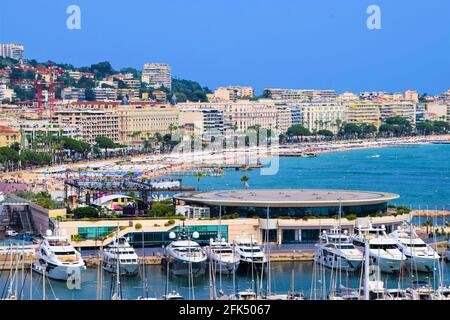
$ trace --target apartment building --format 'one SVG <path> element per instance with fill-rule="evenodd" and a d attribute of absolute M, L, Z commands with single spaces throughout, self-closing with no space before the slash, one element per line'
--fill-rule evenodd
<path fill-rule="evenodd" d="M 264 91 L 264 96 L 271 99 L 278 100 L 291 100 L 310 101 L 325 100 L 329 100 L 336 99 L 337 95 L 335 90 L 328 90 L 294 89 L 272 88 L 265 88 Z"/>
<path fill-rule="evenodd" d="M 47 136 L 62 137 L 68 137 L 76 139 L 80 139 L 82 136 L 81 128 L 79 127 L 63 123 L 52 123 L 46 120 L 16 120 L 9 125 L 15 129 L 20 131 L 22 139 L 20 144 L 28 146 L 31 145 L 34 140 L 39 137 Z"/>
<path fill-rule="evenodd" d="M 11 100 L 15 97 L 15 93 L 13 89 L 8 88 L 6 84 L 0 84 L 0 104 L 2 100 L 7 99 Z"/>
<path fill-rule="evenodd" d="M 2 57 L 6 57 L 14 59 L 19 60 L 24 58 L 24 47 L 23 45 L 15 44 L 0 44 L 0 56 Z"/>
<path fill-rule="evenodd" d="M 438 100 L 442 103 L 446 104 L 450 104 L 450 89 L 447 90 L 447 91 L 443 93 L 438 96 Z"/>
<path fill-rule="evenodd" d="M 117 95 L 119 99 L 119 96 L 126 97 L 128 97 L 128 100 L 132 100 L 135 101 L 140 100 L 140 94 L 138 89 L 133 89 L 126 88 L 122 89 L 117 89 Z"/>
<path fill-rule="evenodd" d="M 68 76 L 76 80 L 80 80 L 83 77 L 91 79 L 95 78 L 94 77 L 93 73 L 89 72 L 83 72 L 70 70 L 68 71 L 67 72 Z"/>
<path fill-rule="evenodd" d="M 378 98 L 386 94 L 386 92 L 362 92 L 359 94 L 359 98 L 362 100 L 373 100 Z"/>
<path fill-rule="evenodd" d="M 62 98 L 65 100 L 84 101 L 85 99 L 85 90 L 84 88 L 80 88 L 73 87 L 69 88 L 65 88 L 62 92 Z"/>
<path fill-rule="evenodd" d="M 447 118 L 447 110 L 449 105 L 441 103 L 435 103 L 437 102 L 433 103 L 426 104 L 426 118 L 430 120 L 444 120 L 444 122 Z"/>
<path fill-rule="evenodd" d="M 113 88 L 102 88 L 99 87 L 92 89 L 95 97 L 96 102 L 97 101 L 101 101 L 116 100 L 117 98 L 117 89 Z"/>
<path fill-rule="evenodd" d="M 276 114 L 276 132 L 281 133 L 286 133 L 289 127 L 290 127 L 294 124 L 299 124 L 299 118 L 297 121 L 295 118 L 293 122 L 293 109 L 285 105 L 285 106 L 279 105 L 281 106 L 276 106 L 277 113 Z M 300 111 L 297 108 L 296 111 Z"/>
<path fill-rule="evenodd" d="M 254 89 L 251 87 L 231 86 L 227 86 L 229 87 L 220 87 L 215 90 L 213 98 L 218 100 L 229 101 L 237 101 L 237 100 L 245 97 L 249 98 L 254 96 Z"/>
<path fill-rule="evenodd" d="M 224 132 L 224 115 L 222 110 L 214 108 L 192 108 L 188 107 L 180 110 L 179 119 L 179 124 L 183 127 L 185 131 L 191 132 L 196 136 L 201 136 L 203 140 L 210 142 L 213 137 L 223 136 Z"/>
<path fill-rule="evenodd" d="M 96 137 L 103 136 L 110 138 L 117 143 L 120 142 L 119 135 L 119 122 L 118 115 L 110 110 L 68 109 L 64 110 L 55 110 L 52 120 L 52 123 L 63 124 L 80 128 L 81 132 L 81 140 L 82 140 L 91 144 L 95 144 Z"/>
<path fill-rule="evenodd" d="M 337 101 L 345 103 L 354 101 L 358 101 L 359 99 L 359 97 L 355 94 L 351 92 L 345 92 L 341 94 L 336 98 Z"/>
<path fill-rule="evenodd" d="M 410 101 L 414 103 L 418 103 L 419 101 L 419 95 L 417 91 L 412 90 L 408 90 L 403 93 L 403 99 L 407 101 Z"/>
<path fill-rule="evenodd" d="M 170 125 L 178 125 L 179 121 L 179 114 L 178 107 L 167 104 L 156 105 L 146 104 L 140 104 L 118 105 L 114 107 L 112 112 L 114 113 L 118 120 L 118 140 L 123 144 L 142 144 L 143 140 L 152 137 L 155 133 L 159 133 L 162 135 L 170 133 Z"/>
<path fill-rule="evenodd" d="M 309 129 L 311 131 L 316 131 L 325 129 L 336 133 L 337 131 L 336 121 L 344 119 L 344 107 L 342 103 L 336 102 L 316 101 L 318 102 L 306 102 L 298 103 L 298 108 L 300 109 L 302 117 L 302 125 Z"/>
<path fill-rule="evenodd" d="M 21 135 L 19 130 L 10 127 L 6 125 L 0 125 L 0 147 L 10 146 L 11 144 L 16 143 L 20 143 L 21 141 Z"/>
<path fill-rule="evenodd" d="M 398 116 L 408 119 L 411 123 L 416 124 L 416 104 L 411 102 L 403 101 L 391 101 L 393 102 L 384 103 L 380 104 L 380 112 L 381 122 L 391 117 Z"/>
<path fill-rule="evenodd" d="M 172 87 L 171 68 L 168 64 L 148 63 L 144 65 L 141 76 L 141 81 L 148 84 L 152 88 L 158 89 L 162 86 L 171 90 Z"/>
<path fill-rule="evenodd" d="M 196 103 L 179 103 L 180 109 L 193 108 L 191 109 L 211 108 L 223 111 L 224 119 L 224 134 L 236 132 L 245 132 L 249 127 L 256 126 L 262 128 L 275 130 L 276 128 L 277 110 L 274 104 L 252 101 L 240 100 L 236 102 L 218 102 Z"/>
<path fill-rule="evenodd" d="M 139 89 L 141 86 L 141 82 L 140 80 L 132 79 L 123 79 L 122 81 L 124 82 L 127 87 L 127 88 L 134 89 Z"/>
<path fill-rule="evenodd" d="M 376 125 L 377 129 L 381 124 L 380 108 L 380 104 L 373 102 L 369 100 L 360 100 L 345 104 L 344 109 L 344 120 L 348 123 L 354 123 L 358 124 L 363 123 Z"/>

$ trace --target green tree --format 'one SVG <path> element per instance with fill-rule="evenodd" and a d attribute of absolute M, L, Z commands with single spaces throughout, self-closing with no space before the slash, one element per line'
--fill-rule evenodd
<path fill-rule="evenodd" d="M 345 138 L 350 138 L 354 139 L 359 137 L 360 136 L 362 132 L 361 128 L 358 124 L 354 123 L 344 123 L 341 127 L 340 132 L 339 134 Z"/>
<path fill-rule="evenodd" d="M 288 128 L 287 132 L 287 136 L 292 137 L 299 137 L 310 136 L 311 134 L 311 133 L 308 129 L 303 126 L 299 124 L 297 124 Z"/>
<path fill-rule="evenodd" d="M 206 87 L 201 87 L 199 83 L 194 81 L 173 78 L 172 81 L 172 91 L 176 97 L 178 102 L 193 101 L 207 102 L 208 100 L 206 94 L 211 93 L 211 91 Z"/>
<path fill-rule="evenodd" d="M 83 141 L 81 141 L 68 137 L 64 137 L 63 139 L 62 137 L 62 142 L 64 149 L 66 149 L 76 153 L 85 153 L 90 151 L 91 150 L 91 146 L 87 143 Z"/>
<path fill-rule="evenodd" d="M 86 206 L 88 207 L 80 207 L 73 210 L 72 211 L 73 216 L 78 219 L 89 218 L 98 218 L 99 216 L 99 211 L 96 207 L 90 206 Z"/>
<path fill-rule="evenodd" d="M 201 178 L 206 177 L 206 174 L 199 172 L 197 172 L 194 176 L 196 179 L 197 177 L 197 191 L 200 191 L 200 182 Z"/>
<path fill-rule="evenodd" d="M 396 136 L 403 136 L 410 135 L 412 132 L 413 127 L 412 126 L 411 122 L 407 119 L 403 117 L 399 116 L 395 116 L 386 119 L 384 123 L 388 125 L 391 127 L 387 127 L 391 133 L 395 135 Z"/>
<path fill-rule="evenodd" d="M 242 179 L 240 179 L 243 184 L 243 189 L 246 190 L 247 188 L 248 183 L 249 179 L 249 177 L 245 175 L 240 178 Z"/>
<path fill-rule="evenodd" d="M 112 75 L 116 73 L 113 69 L 111 65 L 108 61 L 104 61 L 96 64 L 92 64 L 90 68 L 90 71 L 95 75 L 93 76 L 97 79 L 102 79 L 108 76 Z"/>
<path fill-rule="evenodd" d="M 106 153 L 108 153 L 108 149 L 113 149 L 118 147 L 118 143 L 117 145 L 113 140 L 108 137 L 102 136 L 98 136 L 95 140 L 98 147 L 102 149 L 105 149 Z"/>
<path fill-rule="evenodd" d="M 332 138 L 334 135 L 332 131 L 324 129 L 320 130 L 316 133 L 320 136 L 323 136 L 328 138 Z"/>

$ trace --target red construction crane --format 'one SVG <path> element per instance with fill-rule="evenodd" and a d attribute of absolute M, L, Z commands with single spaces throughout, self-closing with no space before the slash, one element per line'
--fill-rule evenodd
<path fill-rule="evenodd" d="M 49 75 L 49 80 L 48 82 L 38 79 L 33 80 L 33 83 L 36 88 L 37 92 L 37 100 L 38 106 L 37 111 L 39 118 L 43 117 L 42 91 L 43 86 L 48 86 L 49 99 L 50 122 L 52 119 L 54 111 L 55 89 L 55 85 L 60 85 L 63 83 L 54 81 L 59 75 L 64 74 L 64 71 L 58 68 L 54 69 L 51 61 L 49 61 L 49 68 L 47 69 L 38 68 L 21 66 L 13 67 L 16 69 L 33 71 L 37 74 L 45 75 Z M 22 82 L 26 80 L 24 79 Z"/>

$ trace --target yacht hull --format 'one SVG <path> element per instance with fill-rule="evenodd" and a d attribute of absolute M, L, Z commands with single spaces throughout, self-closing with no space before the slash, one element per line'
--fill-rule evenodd
<path fill-rule="evenodd" d="M 405 262 L 404 260 L 396 259 L 391 259 L 383 257 L 379 257 L 373 256 L 371 254 L 371 260 L 372 260 L 374 264 L 378 266 L 381 272 L 391 273 L 395 273 L 400 272 L 401 268 L 403 267 Z"/>
<path fill-rule="evenodd" d="M 439 264 L 439 259 L 433 258 L 415 257 L 407 256 L 407 260 L 408 259 L 406 263 L 407 267 L 417 271 L 426 273 L 433 272 Z"/>
<path fill-rule="evenodd" d="M 138 274 L 139 269 L 139 265 L 137 264 L 121 264 L 119 268 L 121 277 L 122 276 L 133 276 Z M 104 262 L 102 266 L 105 271 L 116 274 L 116 266 L 114 263 Z"/>
<path fill-rule="evenodd" d="M 198 277 L 204 275 L 206 271 L 207 264 L 206 260 L 199 262 L 191 262 L 184 260 L 177 259 L 172 257 L 166 257 L 162 262 L 163 267 L 167 268 L 167 265 L 169 265 L 169 271 L 172 275 L 177 276 L 182 276 L 180 277 L 189 276 L 191 273 L 193 277 Z"/>
<path fill-rule="evenodd" d="M 357 270 L 361 267 L 362 261 L 363 260 L 357 260 L 347 259 L 343 257 L 340 258 L 342 259 L 336 260 L 334 255 L 330 255 L 323 257 L 319 255 L 319 256 L 315 255 L 315 261 L 324 266 L 331 269 L 336 269 L 338 268 L 344 271 L 347 271 L 352 272 Z"/>
<path fill-rule="evenodd" d="M 42 265 L 38 263 L 34 262 L 32 266 L 34 271 L 42 275 L 45 269 L 45 277 L 55 280 L 66 281 L 72 276 L 74 277 L 81 275 L 81 271 L 87 268 L 84 266 L 58 266 L 49 264 L 47 265 Z"/>
<path fill-rule="evenodd" d="M 233 274 L 238 268 L 240 264 L 240 261 L 238 260 L 235 262 L 231 262 L 221 261 L 216 259 L 212 259 L 212 261 L 215 271 L 224 274 Z"/>

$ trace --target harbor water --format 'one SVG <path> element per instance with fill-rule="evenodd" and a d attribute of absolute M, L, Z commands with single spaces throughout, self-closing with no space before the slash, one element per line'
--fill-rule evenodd
<path fill-rule="evenodd" d="M 248 184 L 250 189 L 298 188 L 350 189 L 398 193 L 401 197 L 392 204 L 408 206 L 413 209 L 424 209 L 435 210 L 450 209 L 449 193 L 450 187 L 450 145 L 422 145 L 414 146 L 370 149 L 321 154 L 314 158 L 279 158 L 279 172 L 275 175 L 261 176 L 259 168 L 244 172 L 228 169 L 222 177 L 201 177 L 200 186 L 201 191 L 224 189 L 242 189 L 241 177 L 246 174 L 249 178 Z M 122 296 L 127 299 L 135 299 L 140 296 L 159 297 L 165 294 L 167 283 L 169 292 L 176 289 L 185 299 L 209 299 L 210 291 L 210 283 L 208 275 L 194 279 L 194 290 L 189 290 L 189 282 L 187 278 L 178 278 L 170 277 L 168 283 L 166 273 L 160 265 L 146 265 L 147 287 L 140 276 L 122 279 Z M 316 298 L 321 299 L 321 292 L 329 290 L 330 270 L 326 271 L 325 281 L 313 281 L 314 273 L 313 262 L 297 262 L 271 263 L 271 292 L 276 293 L 285 293 L 293 286 L 296 292 L 301 292 L 308 298 L 315 293 Z M 83 271 L 80 289 L 69 290 L 65 282 L 47 280 L 46 291 L 48 299 L 98 299 L 97 289 L 98 277 L 96 268 Z M 442 270 L 437 270 L 431 274 L 420 274 L 411 278 L 406 270 L 404 274 L 381 274 L 381 278 L 389 288 L 408 287 L 411 280 L 423 280 L 437 287 L 441 275 L 445 285 L 450 285 L 450 269 L 448 263 L 442 263 Z M 259 277 L 252 277 L 251 272 L 239 271 L 233 284 L 233 276 L 216 276 L 216 287 L 229 295 L 235 290 L 244 290 L 252 287 L 257 289 Z M 25 299 L 30 299 L 30 273 L 25 271 L 22 279 L 22 272 L 19 270 L 18 295 Z M 361 272 L 343 273 L 339 278 L 339 283 L 347 287 L 357 288 L 360 284 Z M 110 299 L 114 286 L 112 275 L 104 272 L 103 299 Z M 42 299 L 42 276 L 33 273 L 33 299 Z M 3 298 L 8 290 L 7 285 L 10 279 L 10 270 L 3 270 L 0 277 L 0 288 Z M 183 185 L 197 186 L 197 178 L 183 175 Z M 441 216 L 435 222 L 439 225 L 445 222 Z M 415 223 L 419 224 L 426 218 L 415 218 Z M 266 284 L 260 285 L 265 290 Z M 294 283 L 291 282 L 293 272 Z"/>
<path fill-rule="evenodd" d="M 242 189 L 241 177 L 246 174 L 249 178 L 249 189 L 271 189 L 276 188 L 285 189 L 304 188 L 360 190 L 390 192 L 399 194 L 400 198 L 392 203 L 396 205 L 404 205 L 413 209 L 432 210 L 450 209 L 450 145 L 446 144 L 424 145 L 366 149 L 332 153 L 323 153 L 314 158 L 285 157 L 279 158 L 279 169 L 277 175 L 261 175 L 260 170 L 255 169 L 244 172 L 226 169 L 224 176 L 217 177 L 213 176 L 201 178 L 199 187 L 203 191 L 225 189 Z M 183 176 L 183 184 L 197 186 L 197 179 L 192 176 Z"/>
<path fill-rule="evenodd" d="M 286 293 L 293 287 L 296 292 L 304 293 L 305 298 L 321 299 L 321 294 L 324 290 L 328 292 L 330 283 L 331 271 L 325 270 L 325 281 L 320 281 L 320 275 L 316 275 L 316 281 L 313 281 L 314 269 L 313 262 L 286 262 L 282 263 L 271 263 L 271 293 Z M 144 283 L 140 274 L 133 277 L 121 279 L 122 293 L 122 298 L 131 300 L 143 297 L 157 298 L 165 294 L 167 282 L 166 274 L 162 267 L 157 265 L 150 265 L 146 267 L 147 281 L 147 290 L 144 290 Z M 86 269 L 82 274 L 80 289 L 69 289 L 66 283 L 61 281 L 46 280 L 46 299 L 77 300 L 90 300 L 97 299 L 97 269 Z M 209 277 L 207 272 L 204 277 L 194 278 L 194 293 L 190 290 L 188 278 L 169 277 L 168 288 L 170 293 L 173 289 L 178 292 L 186 299 L 196 299 L 205 300 L 209 299 L 210 293 Z M 263 279 L 263 285 L 258 285 L 256 272 L 252 283 L 251 271 L 237 271 L 235 285 L 233 287 L 233 277 L 229 275 L 216 276 L 216 290 L 222 289 L 224 293 L 231 294 L 234 288 L 242 291 L 248 288 L 262 287 L 262 293 L 266 290 L 266 283 Z M 406 271 L 400 278 L 398 274 L 380 274 L 387 288 L 409 287 L 411 281 L 408 272 Z M 347 287 L 355 288 L 359 287 L 361 276 L 361 270 L 351 273 L 343 272 L 337 279 L 337 286 L 341 284 Z M 109 300 L 114 290 L 113 274 L 104 272 L 103 299 Z M 30 274 L 24 271 L 25 285 L 21 286 L 21 271 L 19 271 L 19 288 L 18 292 L 22 299 L 30 299 Z M 32 299 L 42 299 L 42 277 L 34 272 L 33 276 Z M 422 280 L 436 287 L 439 283 L 439 270 L 433 274 L 419 274 L 413 280 Z M 444 263 L 442 273 L 445 285 L 450 285 L 450 269 L 448 263 Z M 10 271 L 3 271 L 0 280 L 0 290 L 8 291 L 5 285 Z M 292 269 L 294 276 L 294 281 L 292 284 Z"/>

